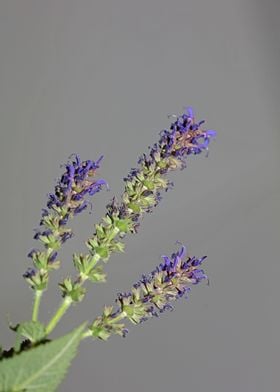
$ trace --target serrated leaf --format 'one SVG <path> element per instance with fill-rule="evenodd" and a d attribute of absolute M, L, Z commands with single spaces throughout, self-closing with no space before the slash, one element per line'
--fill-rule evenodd
<path fill-rule="evenodd" d="M 33 343 L 37 342 L 43 339 L 46 335 L 45 326 L 41 323 L 37 321 L 28 321 L 20 324 L 17 329 L 17 333 L 21 336 L 28 339 L 29 340 Z"/>
<path fill-rule="evenodd" d="M 62 380 L 70 364 L 76 353 L 85 325 L 82 325 L 70 333 L 51 342 L 46 343 L 19 354 L 11 358 L 0 360 L 0 392 L 6 392 L 19 391 L 54 392 Z"/>
<path fill-rule="evenodd" d="M 19 352 L 21 348 L 22 338 L 28 339 L 30 342 L 34 343 L 38 342 L 44 338 L 46 334 L 45 327 L 44 325 L 37 321 L 29 321 L 19 324 L 15 327 L 10 326 L 10 330 L 11 329 L 16 332 L 16 339 L 14 347 L 15 352 Z"/>

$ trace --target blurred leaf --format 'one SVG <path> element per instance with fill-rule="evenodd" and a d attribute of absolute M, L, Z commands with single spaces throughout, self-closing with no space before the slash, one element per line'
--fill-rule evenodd
<path fill-rule="evenodd" d="M 35 343 L 43 339 L 46 335 L 45 326 L 41 323 L 37 321 L 28 321 L 20 324 L 17 329 L 17 333 L 21 336 L 29 340 L 33 343 Z"/>
<path fill-rule="evenodd" d="M 22 391 L 54 392 L 62 380 L 70 364 L 76 353 L 85 325 L 82 325 L 70 333 L 51 342 L 46 343 L 22 352 L 11 358 L 0 360 L 0 392 Z"/>

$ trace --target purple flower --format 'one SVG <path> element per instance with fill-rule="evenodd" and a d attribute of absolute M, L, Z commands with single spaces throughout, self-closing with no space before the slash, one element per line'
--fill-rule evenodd
<path fill-rule="evenodd" d="M 61 237 L 59 238 L 61 238 L 61 242 L 63 243 L 67 241 L 67 240 L 73 236 L 73 233 L 71 232 L 67 232 L 63 233 Z"/>
<path fill-rule="evenodd" d="M 40 249 L 33 249 L 27 254 L 27 258 L 28 257 L 32 259 L 35 254 L 41 251 L 38 250 Z"/>
<path fill-rule="evenodd" d="M 141 279 L 133 285 L 132 291 L 118 293 L 116 301 L 118 305 L 117 309 L 113 313 L 113 306 L 110 314 L 104 313 L 93 322 L 92 329 L 95 336 L 108 338 L 111 334 L 116 333 L 120 334 L 120 329 L 126 328 L 124 324 L 117 324 L 121 319 L 127 319 L 136 324 L 142 323 L 152 317 L 159 317 L 159 315 L 167 310 L 173 310 L 171 303 L 182 297 L 187 298 L 190 289 L 189 284 L 197 284 L 202 280 L 208 278 L 203 270 L 196 267 L 202 263 L 206 256 L 202 257 L 198 259 L 194 257 L 186 257 L 186 249 L 183 245 L 177 252 L 172 254 L 171 257 L 166 256 L 162 256 L 164 262 L 158 266 L 149 275 L 142 275 Z"/>
<path fill-rule="evenodd" d="M 74 155 L 75 159 L 66 165 L 66 172 L 62 175 L 55 188 L 55 193 L 49 195 L 49 199 L 47 204 L 47 208 L 57 211 L 57 207 L 64 207 L 67 211 L 67 216 L 70 217 L 86 208 L 87 204 L 85 198 L 87 194 L 91 196 L 100 191 L 102 185 L 107 185 L 106 181 L 102 179 L 96 181 L 92 179 L 103 157 L 102 155 L 95 163 L 93 160 L 81 161 L 78 155 Z M 81 210 L 79 208 L 82 203 L 86 203 Z M 46 216 L 46 212 L 44 210 L 44 216 Z"/>
<path fill-rule="evenodd" d="M 53 263 L 55 260 L 57 256 L 58 252 L 54 252 L 56 251 L 52 252 L 48 259 L 49 264 L 50 263 Z"/>
<path fill-rule="evenodd" d="M 30 266 L 25 273 L 24 272 L 23 276 L 25 279 L 29 279 L 33 278 L 36 274 L 36 270 L 34 268 L 30 268 Z"/>
<path fill-rule="evenodd" d="M 88 198 L 101 190 L 104 185 L 108 188 L 107 182 L 103 179 L 95 179 L 96 170 L 99 168 L 103 155 L 95 162 L 91 160 L 82 161 L 78 155 L 73 155 L 65 166 L 65 170 L 58 181 L 55 187 L 54 193 L 49 194 L 47 202 L 47 208 L 42 209 L 40 225 L 40 230 L 37 229 L 33 239 L 40 240 L 46 249 L 45 253 L 37 250 L 32 250 L 27 256 L 32 258 L 36 268 L 47 270 L 56 268 L 60 264 L 56 262 L 57 252 L 63 243 L 73 236 L 72 230 L 65 228 L 69 220 L 87 208 L 90 203 Z M 30 275 L 30 270 L 24 276 Z"/>
<path fill-rule="evenodd" d="M 191 154 L 198 154 L 205 150 L 207 150 L 211 139 L 217 134 L 212 130 L 203 130 L 201 127 L 204 121 L 195 122 L 192 108 L 187 108 L 186 112 L 177 118 L 171 125 L 169 130 L 164 130 L 160 132 L 160 138 L 158 142 L 149 147 L 149 154 L 144 153 L 139 159 L 137 163 L 141 166 L 137 168 L 132 168 L 128 175 L 124 178 L 126 185 L 122 200 L 118 205 L 115 199 L 112 202 L 112 206 L 108 208 L 109 216 L 111 211 L 123 218 L 129 218 L 135 223 L 131 230 L 135 233 L 140 223 L 138 223 L 144 212 L 150 213 L 162 198 L 161 193 L 163 190 L 167 191 L 173 187 L 173 182 L 165 179 L 165 175 L 169 172 L 178 168 L 182 169 L 186 167 L 186 157 Z"/>
<path fill-rule="evenodd" d="M 193 284 L 198 284 L 201 280 L 206 279 L 207 279 L 207 277 L 204 272 L 203 270 L 199 269 L 191 271 L 189 277 L 189 278 Z"/>
<path fill-rule="evenodd" d="M 54 233 L 54 232 L 59 233 L 59 237 L 62 243 L 72 236 L 67 232 L 66 234 L 63 228 L 67 223 L 69 219 L 83 211 L 88 207 L 89 201 L 86 199 L 87 195 L 91 196 L 100 191 L 103 185 L 108 187 L 107 183 L 104 179 L 94 180 L 96 169 L 98 169 L 103 156 L 102 156 L 95 162 L 91 160 L 81 161 L 78 155 L 74 155 L 74 158 L 65 165 L 66 170 L 62 175 L 55 187 L 55 193 L 49 194 L 49 198 L 47 204 L 48 209 L 43 209 L 42 212 L 41 226 L 45 226 L 46 230 L 38 231 L 33 238 L 38 239 Z"/>

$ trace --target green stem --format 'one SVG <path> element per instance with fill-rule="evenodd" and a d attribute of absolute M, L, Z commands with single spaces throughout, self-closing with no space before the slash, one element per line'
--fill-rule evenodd
<path fill-rule="evenodd" d="M 50 321 L 46 328 L 46 335 L 50 334 L 56 326 L 65 313 L 72 303 L 73 302 L 71 298 L 71 297 L 66 296 L 65 298 Z"/>
<path fill-rule="evenodd" d="M 41 299 L 43 292 L 42 290 L 36 290 L 35 293 L 33 308 L 32 317 L 32 321 L 36 321 L 38 320 L 38 316 L 40 304 Z"/>
<path fill-rule="evenodd" d="M 85 331 L 82 335 L 82 339 L 84 339 L 92 336 L 92 331 L 90 330 Z"/>
<path fill-rule="evenodd" d="M 97 263 L 100 259 L 101 258 L 99 254 L 97 252 L 92 258 L 91 262 L 89 264 L 87 269 L 87 273 L 89 273 L 91 270 Z"/>
<path fill-rule="evenodd" d="M 125 312 L 121 312 L 118 316 L 115 317 L 108 320 L 107 319 L 107 324 L 113 324 L 125 318 L 126 318 L 126 314 Z"/>

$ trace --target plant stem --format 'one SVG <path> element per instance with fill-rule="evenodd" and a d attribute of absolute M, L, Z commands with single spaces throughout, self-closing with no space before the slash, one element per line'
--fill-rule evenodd
<path fill-rule="evenodd" d="M 82 339 L 84 339 L 92 336 L 92 331 L 90 330 L 85 331 L 82 335 Z"/>
<path fill-rule="evenodd" d="M 42 290 L 36 290 L 35 293 L 33 308 L 32 317 L 32 321 L 36 321 L 38 320 L 38 316 L 40 304 L 41 299 L 43 292 Z"/>
<path fill-rule="evenodd" d="M 126 318 L 126 314 L 125 312 L 121 312 L 118 316 L 115 317 L 108 320 L 107 319 L 107 324 L 112 324 L 117 322 L 125 318 Z"/>
<path fill-rule="evenodd" d="M 88 272 L 90 272 L 90 271 L 97 263 L 100 259 L 101 258 L 99 254 L 97 252 L 92 258 L 92 259 L 88 266 Z"/>
<path fill-rule="evenodd" d="M 71 305 L 73 301 L 70 296 L 66 296 L 58 309 L 52 318 L 49 322 L 46 328 L 46 333 L 47 335 L 51 333 L 65 313 Z M 99 261 L 100 257 L 97 253 L 95 256 L 94 255 L 90 264 L 90 268 L 92 268 Z M 87 276 L 79 276 L 80 279 L 77 279 L 76 283 L 78 280 L 81 287 L 86 280 L 87 280 Z"/>
<path fill-rule="evenodd" d="M 72 302 L 72 300 L 70 297 L 66 296 L 54 315 L 50 321 L 46 328 L 46 333 L 47 335 L 51 333 L 52 331 L 56 326 L 64 314 L 70 306 Z"/>

